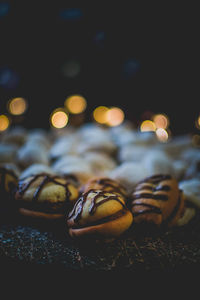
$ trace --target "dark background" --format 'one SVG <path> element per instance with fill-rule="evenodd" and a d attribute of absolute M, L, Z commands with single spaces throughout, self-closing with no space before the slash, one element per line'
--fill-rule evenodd
<path fill-rule="evenodd" d="M 49 116 L 54 108 L 62 106 L 67 96 L 76 93 L 83 95 L 87 100 L 86 121 L 91 121 L 91 111 L 98 105 L 119 106 L 124 110 L 127 119 L 139 122 L 144 118 L 144 112 L 148 111 L 166 113 L 170 120 L 170 126 L 172 133 L 176 134 L 200 131 L 195 126 L 195 120 L 200 113 L 199 100 L 199 50 L 198 46 L 199 38 L 198 9 L 192 5 L 188 6 L 182 3 L 177 5 L 162 4 L 142 3 L 138 6 L 134 1 L 130 7 L 122 3 L 118 6 L 114 5 L 109 7 L 99 2 L 90 7 L 72 6 L 70 2 L 52 1 L 0 1 L 0 113 L 6 112 L 6 102 L 12 97 L 25 97 L 30 105 L 23 121 L 23 125 L 29 127 L 40 127 L 49 128 Z M 63 71 L 65 63 L 72 60 L 78 63 L 80 70 L 74 77 L 66 76 Z M 5 73 L 10 75 L 7 81 Z"/>

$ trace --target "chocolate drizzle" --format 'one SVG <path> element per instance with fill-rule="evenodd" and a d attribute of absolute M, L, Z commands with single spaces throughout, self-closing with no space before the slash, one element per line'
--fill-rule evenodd
<path fill-rule="evenodd" d="M 80 220 L 84 205 L 85 201 L 86 203 L 87 198 L 90 193 L 94 193 L 96 194 L 92 199 L 91 204 L 89 208 L 89 214 L 92 215 L 94 214 L 98 206 L 99 206 L 108 201 L 113 200 L 117 201 L 118 202 L 122 205 L 123 209 L 126 209 L 126 207 L 124 203 L 120 200 L 118 195 L 117 194 L 113 194 L 108 192 L 100 190 L 91 189 L 85 193 L 78 199 L 68 217 L 69 220 L 72 216 L 75 222 L 77 222 Z M 97 199 L 100 197 L 104 197 L 105 198 L 98 202 L 97 203 Z M 111 195 L 107 195 L 107 193 L 108 193 Z"/>
<path fill-rule="evenodd" d="M 141 210 L 139 209 L 135 212 L 133 212 L 133 216 L 135 217 L 142 214 L 151 213 L 162 214 L 162 212 L 160 208 L 150 204 L 139 202 L 140 203 L 135 203 L 131 206 L 141 206 L 145 208 L 148 208 L 146 209 L 141 209 Z"/>
<path fill-rule="evenodd" d="M 170 180 L 172 177 L 168 175 L 157 174 L 157 175 L 150 176 L 139 182 L 132 196 L 132 201 L 131 205 L 133 216 L 137 216 L 143 214 L 149 213 L 153 213 L 162 214 L 162 213 L 161 209 L 152 203 L 149 203 L 144 200 L 150 200 L 163 201 L 167 202 L 169 199 L 168 193 L 171 189 L 170 185 L 166 184 L 162 184 L 163 181 Z M 138 203 L 138 200 L 142 200 L 140 201 Z"/>
<path fill-rule="evenodd" d="M 18 192 L 21 198 L 31 185 L 33 183 L 40 177 L 44 177 L 43 179 L 36 189 L 33 196 L 33 202 L 35 202 L 37 201 L 40 194 L 45 185 L 51 182 L 64 187 L 66 192 L 66 201 L 71 195 L 71 193 L 68 187 L 68 186 L 70 183 L 71 182 L 62 183 L 56 180 L 59 177 L 55 175 L 55 176 L 50 175 L 45 173 L 41 173 L 34 176 L 26 183 L 24 183 L 24 180 L 26 179 L 19 180 L 18 187 Z"/>
<path fill-rule="evenodd" d="M 96 181 L 98 185 L 99 184 L 102 185 L 102 190 L 104 190 L 108 187 L 111 187 L 112 188 L 112 192 L 115 192 L 120 194 L 124 196 L 126 196 L 125 188 L 120 184 L 118 182 L 114 182 L 112 179 L 108 178 L 101 178 Z"/>

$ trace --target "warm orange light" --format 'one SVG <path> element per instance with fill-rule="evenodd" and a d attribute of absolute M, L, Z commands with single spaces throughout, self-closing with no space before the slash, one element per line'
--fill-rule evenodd
<path fill-rule="evenodd" d="M 68 122 L 68 116 L 65 111 L 57 109 L 57 110 L 53 112 L 50 118 L 50 121 L 53 127 L 58 128 L 62 128 L 66 126 Z"/>
<path fill-rule="evenodd" d="M 11 99 L 8 103 L 8 109 L 11 114 L 16 115 L 20 115 L 24 113 L 26 111 L 27 107 L 27 102 L 24 98 L 19 97 Z"/>
<path fill-rule="evenodd" d="M 117 126 L 121 124 L 124 120 L 124 113 L 120 108 L 116 107 L 113 107 L 109 109 L 106 114 L 107 120 L 107 125 L 112 126 Z"/>
<path fill-rule="evenodd" d="M 195 125 L 196 123 L 196 128 L 199 129 L 200 129 L 200 115 L 196 120 Z"/>
<path fill-rule="evenodd" d="M 140 130 L 143 132 L 150 131 L 154 131 L 156 130 L 156 126 L 154 122 L 150 120 L 146 120 L 142 122 L 140 126 Z"/>
<path fill-rule="evenodd" d="M 69 111 L 69 112 L 73 114 L 77 114 L 81 113 L 86 109 L 87 103 L 86 99 L 82 96 L 78 95 L 72 95 L 65 100 L 64 104 Z"/>
<path fill-rule="evenodd" d="M 156 135 L 159 141 L 162 142 L 166 142 L 167 141 L 169 136 L 168 137 L 168 133 L 165 129 L 161 128 L 158 128 L 156 131 Z"/>
<path fill-rule="evenodd" d="M 1 115 L 0 116 L 0 131 L 4 131 L 9 127 L 10 123 L 10 122 L 7 116 L 3 114 Z"/>
<path fill-rule="evenodd" d="M 154 122 L 156 127 L 159 128 L 167 129 L 165 128 L 167 128 L 169 124 L 169 120 L 167 116 L 163 114 L 156 114 L 155 116 L 154 114 L 153 121 Z"/>
<path fill-rule="evenodd" d="M 93 117 L 95 121 L 101 124 L 105 124 L 107 121 L 107 113 L 109 110 L 109 108 L 105 106 L 98 106 L 98 108 L 97 106 L 93 112 Z"/>

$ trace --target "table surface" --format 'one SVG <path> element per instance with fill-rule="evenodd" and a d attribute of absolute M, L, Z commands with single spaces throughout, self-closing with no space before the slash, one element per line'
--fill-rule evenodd
<path fill-rule="evenodd" d="M 37 266 L 43 265 L 60 267 L 67 270 L 115 271 L 122 270 L 138 271 L 159 270 L 175 270 L 178 268 L 197 266 L 200 262 L 200 211 L 197 211 L 196 215 L 187 225 L 166 230 L 167 229 L 144 228 L 141 226 L 133 226 L 119 238 L 109 243 L 101 242 L 96 243 L 87 241 L 82 242 L 73 240 L 68 234 L 64 220 L 50 223 L 44 222 L 39 222 L 15 215 L 5 215 L 1 216 L 0 229 L 0 261 L 12 264 L 18 263 L 22 265 Z"/>

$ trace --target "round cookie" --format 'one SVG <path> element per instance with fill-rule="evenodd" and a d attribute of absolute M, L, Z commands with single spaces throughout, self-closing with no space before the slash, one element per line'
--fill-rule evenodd
<path fill-rule="evenodd" d="M 153 176 L 148 177 L 138 183 L 132 195 L 132 200 L 130 204 L 131 210 L 133 214 L 134 218 L 134 222 L 139 223 L 143 222 L 148 223 L 153 223 L 157 225 L 165 224 L 166 226 L 170 227 L 176 224 L 178 220 L 183 214 L 185 206 L 184 205 L 184 201 L 183 192 L 179 188 L 177 180 L 173 178 L 169 175 L 162 174 L 158 174 Z"/>
<path fill-rule="evenodd" d="M 41 173 L 35 175 L 29 176 L 20 180 L 19 181 L 17 190 L 15 194 L 16 205 L 17 205 L 19 212 L 23 215 L 39 218 L 52 219 L 56 219 L 61 218 L 68 213 L 77 199 L 79 194 L 78 189 L 74 180 L 70 177 L 63 178 L 63 177 L 55 175 L 51 175 L 46 173 Z"/>
<path fill-rule="evenodd" d="M 113 192 L 120 195 L 120 196 L 124 197 L 125 202 L 128 196 L 127 192 L 124 186 L 117 181 L 107 177 L 95 177 L 90 180 L 84 185 L 82 186 L 81 191 L 82 192 L 84 193 L 92 189 L 96 189 L 101 190 L 108 192 Z"/>
<path fill-rule="evenodd" d="M 67 220 L 67 224 L 69 228 L 69 233 L 71 237 L 80 238 L 84 238 L 88 237 L 94 240 L 99 240 L 99 239 L 107 241 L 114 239 L 118 237 L 131 226 L 133 220 L 133 216 L 126 206 L 123 198 L 118 194 L 114 193 L 96 189 L 92 189 L 84 193 L 80 197 L 75 204 L 72 210 L 69 214 Z"/>

